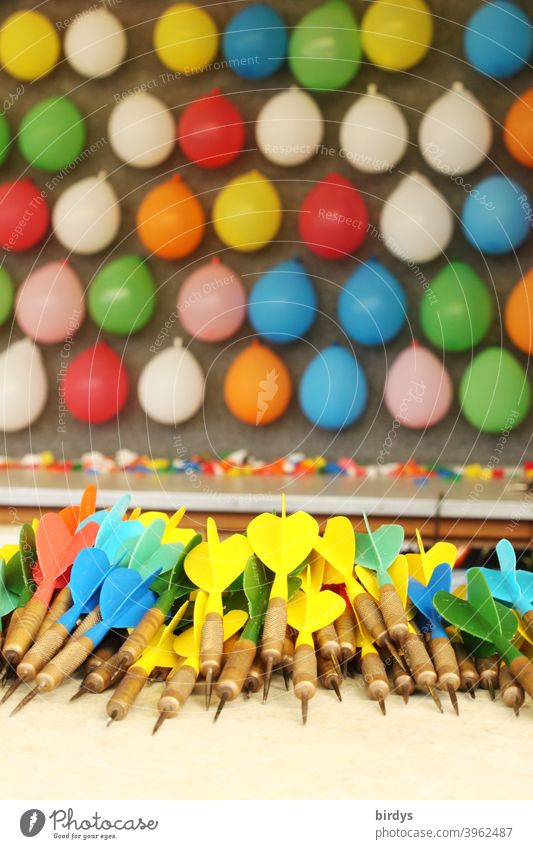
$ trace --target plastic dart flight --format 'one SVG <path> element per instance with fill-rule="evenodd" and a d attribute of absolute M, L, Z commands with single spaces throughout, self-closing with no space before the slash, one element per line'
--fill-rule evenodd
<path fill-rule="evenodd" d="M 418 529 L 417 528 L 416 535 L 419 549 L 419 553 L 407 553 L 406 556 L 408 565 L 409 575 L 423 585 L 427 585 L 435 568 L 442 563 L 449 564 L 452 569 L 457 557 L 457 549 L 454 544 L 444 541 L 436 542 L 431 548 L 426 551 L 424 547 L 422 539 Z"/>
<path fill-rule="evenodd" d="M 271 590 L 262 637 L 261 658 L 265 666 L 263 701 L 267 701 L 273 667 L 281 662 L 287 622 L 288 576 L 305 562 L 315 545 L 319 532 L 319 526 L 315 519 L 302 510 L 287 517 L 285 495 L 282 495 L 282 504 L 281 517 L 271 513 L 263 513 L 254 518 L 248 525 L 247 534 L 251 547 L 260 559 L 275 575 Z"/>
<path fill-rule="evenodd" d="M 500 601 L 511 604 L 521 617 L 524 628 L 529 638 L 533 640 L 533 573 L 516 569 L 516 555 L 512 545 L 507 539 L 501 539 L 496 546 L 496 551 L 500 567 L 500 572 L 485 568 L 481 569 L 493 596 Z"/>
<path fill-rule="evenodd" d="M 187 576 L 198 587 L 208 593 L 208 598 L 202 631 L 200 652 L 201 658 L 200 670 L 206 679 L 206 710 L 210 704 L 213 682 L 220 672 L 223 647 L 223 616 L 222 593 L 243 571 L 247 561 L 253 552 L 247 539 L 241 534 L 234 534 L 222 542 L 219 541 L 216 523 L 211 517 L 207 519 L 207 542 L 203 542 L 193 548 L 186 556 L 184 565 Z"/>
<path fill-rule="evenodd" d="M 431 644 L 431 654 L 438 677 L 438 685 L 440 689 L 447 690 L 456 715 L 460 715 L 456 692 L 461 684 L 461 680 L 454 650 L 446 632 L 440 615 L 435 608 L 433 601 L 435 594 L 439 591 L 445 591 L 449 593 L 451 589 L 452 575 L 451 567 L 444 562 L 434 567 L 426 586 L 413 577 L 409 577 L 409 596 L 412 602 L 429 625 Z"/>
<path fill-rule="evenodd" d="M 510 669 L 513 676 L 529 695 L 533 697 L 533 664 L 511 642 L 516 631 L 516 618 L 512 612 L 494 600 L 487 582 L 480 568 L 471 568 L 467 574 L 467 600 L 463 600 L 441 590 L 434 596 L 434 604 L 441 616 L 460 630 L 485 643 L 491 644 L 496 652 Z"/>
<path fill-rule="evenodd" d="M 271 582 L 267 577 L 264 565 L 254 554 L 247 561 L 243 575 L 243 589 L 246 597 L 248 609 L 248 620 L 230 653 L 225 663 L 215 688 L 220 700 L 215 714 L 214 721 L 218 719 L 226 701 L 235 699 L 241 692 L 256 655 L 259 638 L 263 627 L 271 586 Z"/>

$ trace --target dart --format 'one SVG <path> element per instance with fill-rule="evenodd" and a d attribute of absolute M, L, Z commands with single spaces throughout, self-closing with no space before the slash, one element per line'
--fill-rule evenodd
<path fill-rule="evenodd" d="M 113 650 L 116 646 L 115 640 L 114 639 L 104 648 L 101 661 L 89 666 L 90 659 L 99 657 L 100 647 L 90 655 L 85 666 L 85 675 L 81 684 L 70 700 L 72 702 L 76 701 L 84 695 L 89 693 L 94 694 L 98 694 L 119 683 L 125 675 L 126 671 L 119 663 L 118 652 Z M 73 636 L 79 636 L 78 632 L 74 632 Z"/>
<path fill-rule="evenodd" d="M 264 564 L 253 554 L 247 561 L 243 575 L 243 589 L 247 600 L 248 610 L 248 620 L 225 662 L 220 676 L 215 686 L 215 690 L 220 700 L 213 721 L 217 720 L 227 701 L 233 701 L 241 692 L 257 652 L 257 647 L 267 608 L 271 585 L 267 578 Z"/>
<path fill-rule="evenodd" d="M 475 699 L 475 690 L 479 683 L 479 676 L 476 665 L 472 656 L 462 642 L 455 638 L 452 642 L 452 646 L 454 650 L 461 680 L 460 690 L 468 692 L 471 698 Z"/>
<path fill-rule="evenodd" d="M 206 710 L 210 704 L 213 682 L 219 675 L 221 666 L 223 646 L 223 617 L 222 592 L 244 571 L 245 565 L 252 553 L 248 540 L 241 534 L 234 534 L 220 543 L 215 521 L 211 517 L 207 521 L 207 542 L 203 542 L 196 546 L 187 554 L 184 564 L 186 574 L 196 586 L 208 593 L 208 600 L 202 629 L 200 653 L 200 670 L 206 679 Z"/>
<path fill-rule="evenodd" d="M 500 672 L 500 662 L 498 654 L 494 653 L 484 656 L 481 655 L 481 649 L 477 647 L 473 651 L 477 649 L 476 664 L 479 677 L 479 686 L 483 689 L 488 690 L 491 700 L 495 701 L 496 695 L 496 691 L 499 686 Z"/>
<path fill-rule="evenodd" d="M 246 698 L 250 698 L 251 694 L 256 694 L 264 688 L 264 684 L 265 668 L 260 656 L 257 655 L 249 671 L 243 687 L 243 692 Z"/>
<path fill-rule="evenodd" d="M 516 716 L 519 716 L 520 709 L 524 703 L 525 696 L 523 688 L 514 678 L 508 667 L 504 664 L 501 664 L 499 672 L 499 686 L 502 700 L 506 706 L 512 708 Z"/>
<path fill-rule="evenodd" d="M 283 676 L 286 690 L 289 690 L 291 677 L 292 676 L 294 655 L 294 642 L 292 636 L 292 630 L 288 625 L 287 627 L 282 652 L 282 658 L 280 666 Z"/>
<path fill-rule="evenodd" d="M 496 652 L 510 669 L 513 676 L 529 696 L 533 696 L 533 663 L 512 644 L 516 631 L 516 618 L 510 610 L 494 600 L 486 580 L 479 568 L 472 568 L 467 571 L 467 599 L 463 600 L 443 591 L 438 592 L 434 598 L 434 604 L 441 616 L 460 630 L 483 642 L 491 644 Z"/>
<path fill-rule="evenodd" d="M 324 688 L 329 690 L 333 690 L 337 697 L 338 701 L 342 702 L 341 688 L 343 680 L 343 677 L 335 666 L 331 659 L 326 659 L 317 652 L 317 668 L 319 680 Z"/>
<path fill-rule="evenodd" d="M 460 715 L 456 693 L 462 683 L 454 650 L 446 632 L 440 615 L 435 608 L 433 602 L 435 594 L 439 591 L 445 591 L 450 592 L 452 576 L 450 566 L 445 563 L 441 563 L 433 569 L 426 586 L 413 577 L 409 578 L 408 587 L 409 597 L 428 625 L 428 632 L 430 636 L 430 651 L 437 675 L 437 686 L 442 690 L 447 690 L 456 715 Z"/>
<path fill-rule="evenodd" d="M 349 661 L 354 657 L 356 650 L 356 634 L 357 624 L 353 609 L 350 604 L 346 604 L 345 610 L 338 618 L 334 624 L 338 640 L 340 645 L 344 675 L 346 678 L 346 668 Z"/>
<path fill-rule="evenodd" d="M 485 568 L 481 570 L 489 586 L 492 596 L 502 602 L 509 604 L 519 613 L 528 636 L 533 639 L 533 573 L 516 569 L 516 555 L 512 545 L 507 539 L 501 539 L 496 546 L 496 552 L 500 567 L 499 571 Z"/>
<path fill-rule="evenodd" d="M 152 672 L 157 666 L 175 668 L 178 659 L 174 652 L 173 647 L 175 637 L 174 631 L 183 617 L 188 605 L 188 599 L 179 608 L 167 625 L 162 625 L 146 647 L 141 656 L 127 671 L 107 703 L 108 724 L 125 719 L 138 696 L 142 691 Z"/>
<path fill-rule="evenodd" d="M 282 504 L 281 517 L 271 513 L 263 513 L 252 519 L 247 528 L 247 537 L 254 552 L 265 565 L 274 573 L 274 577 L 263 630 L 261 650 L 261 659 L 265 667 L 263 701 L 267 702 L 273 668 L 281 663 L 287 620 L 288 588 L 288 576 L 305 562 L 311 552 L 319 535 L 319 526 L 315 519 L 301 510 L 287 517 L 285 495 L 282 495 Z"/>
<path fill-rule="evenodd" d="M 359 622 L 359 641 L 361 648 L 361 671 L 366 688 L 368 696 L 371 700 L 378 702 L 381 711 L 384 717 L 386 715 L 385 700 L 389 695 L 390 691 L 387 674 L 382 659 L 373 644 L 368 633 L 363 626 Z"/>
<path fill-rule="evenodd" d="M 408 704 L 409 698 L 415 691 L 415 683 L 411 675 L 407 672 L 393 659 L 391 671 L 393 682 L 393 687 L 396 694 L 401 695 L 405 704 Z"/>
<path fill-rule="evenodd" d="M 306 570 L 306 579 L 302 588 L 288 604 L 287 613 L 289 623 L 298 633 L 293 664 L 293 681 L 295 694 L 301 703 L 303 725 L 307 722 L 309 700 L 313 698 L 316 692 L 317 665 L 313 637 L 313 633 L 335 621 L 345 608 L 345 601 L 337 594 L 329 590 L 320 591 L 321 580 L 315 583 L 310 563 Z"/>

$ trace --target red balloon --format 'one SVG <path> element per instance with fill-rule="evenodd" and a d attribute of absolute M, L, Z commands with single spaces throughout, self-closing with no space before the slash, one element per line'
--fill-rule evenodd
<path fill-rule="evenodd" d="M 193 101 L 183 112 L 178 123 L 178 138 L 182 151 L 189 160 L 204 168 L 218 168 L 227 165 L 234 160 L 243 149 L 245 136 L 244 124 L 240 112 L 228 98 L 221 94 L 220 89 L 214 88 L 210 94 L 202 96 Z"/>
<path fill-rule="evenodd" d="M 28 178 L 6 182 L 0 185 L 0 242 L 3 249 L 16 252 L 28 250 L 40 242 L 44 237 L 49 227 L 50 215 L 46 200 L 32 180 Z"/>
<path fill-rule="evenodd" d="M 349 180 L 337 173 L 333 173 L 317 183 L 305 197 L 300 209 L 298 222 L 301 239 L 312 252 L 322 257 L 330 259 L 338 259 L 355 252 L 364 240 L 368 229 L 368 211 L 362 196 Z"/>
<path fill-rule="evenodd" d="M 66 407 L 74 418 L 93 424 L 103 423 L 116 417 L 127 401 L 129 390 L 129 384 L 127 374 L 119 357 L 104 341 L 90 347 L 74 358 L 67 368 L 63 382 L 63 390 Z"/>

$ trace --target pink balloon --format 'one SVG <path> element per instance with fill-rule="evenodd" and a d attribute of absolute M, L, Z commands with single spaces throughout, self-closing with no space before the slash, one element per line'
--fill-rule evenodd
<path fill-rule="evenodd" d="M 232 337 L 241 327 L 246 315 L 246 292 L 238 275 L 229 267 L 221 263 L 217 257 L 203 265 L 185 279 L 178 296 L 177 307 L 183 327 L 192 336 L 205 342 L 218 342 Z"/>
<path fill-rule="evenodd" d="M 19 290 L 16 302 L 15 313 L 18 324 L 27 335 L 38 342 L 49 344 L 61 342 L 75 334 L 81 325 L 85 316 L 85 306 L 83 286 L 78 276 L 68 262 L 64 260 L 47 264 L 30 273 Z"/>
<path fill-rule="evenodd" d="M 445 417 L 452 403 L 453 389 L 450 376 L 440 359 L 426 348 L 421 346 L 415 342 L 399 354 L 390 367 L 385 384 L 384 399 L 390 414 L 403 425 L 410 428 L 421 429 L 435 425 Z"/>

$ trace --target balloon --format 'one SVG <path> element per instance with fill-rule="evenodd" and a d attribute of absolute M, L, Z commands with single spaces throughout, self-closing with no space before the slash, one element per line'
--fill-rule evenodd
<path fill-rule="evenodd" d="M 238 419 L 250 425 L 262 426 L 272 423 L 281 417 L 289 405 L 292 393 L 292 387 L 290 375 L 283 361 L 269 348 L 255 339 L 251 344 L 239 353 L 230 366 L 225 376 L 223 389 L 225 402 L 231 413 Z"/>
<path fill-rule="evenodd" d="M 65 405 L 74 418 L 90 424 L 100 424 L 114 419 L 125 405 L 129 392 L 129 384 L 126 371 L 118 355 L 104 342 L 99 342 L 85 350 L 74 358 L 67 367 L 62 386 Z"/>
<path fill-rule="evenodd" d="M 107 179 L 106 173 L 102 171 L 95 177 L 85 178 L 71 185 L 62 193 L 53 210 L 52 223 L 55 235 L 59 242 L 72 252 L 87 255 L 97 253 L 103 250 L 114 241 L 120 228 L 121 214 L 118 198 L 112 186 Z"/>
<path fill-rule="evenodd" d="M 68 97 L 50 97 L 38 103 L 27 112 L 20 126 L 18 140 L 20 152 L 28 164 L 46 171 L 58 171 L 72 164 L 84 149 L 86 137 L 85 123 L 79 110 Z"/>
<path fill-rule="evenodd" d="M 420 306 L 420 322 L 425 335 L 432 344 L 444 350 L 454 352 L 465 351 L 480 343 L 489 330 L 493 317 L 493 303 L 488 289 L 485 283 L 466 262 L 453 261 L 443 267 L 432 280 L 429 288 L 425 290 Z"/>
<path fill-rule="evenodd" d="M 146 248 L 154 254 L 165 259 L 179 259 L 191 254 L 199 245 L 203 239 L 205 226 L 205 213 L 199 201 L 178 174 L 149 190 L 137 210 L 136 225 L 139 236 Z"/>
<path fill-rule="evenodd" d="M 46 403 L 48 392 L 47 378 L 40 351 L 30 340 L 25 338 L 12 344 L 0 354 L 0 431 L 13 432 L 21 430 L 32 424 L 42 413 Z"/>
<path fill-rule="evenodd" d="M 104 78 L 110 76 L 124 61 L 127 51 L 127 40 L 125 32 L 119 19 L 105 8 L 92 8 L 75 17 L 67 29 L 64 41 L 64 50 L 67 61 L 76 72 L 85 77 L 92 78 Z"/>
<path fill-rule="evenodd" d="M 527 65 L 533 53 L 533 33 L 531 21 L 522 9 L 514 3 L 503 0 L 493 0 L 482 5 L 470 18 L 464 31 L 464 47 L 466 58 L 479 72 L 497 79 L 504 79 L 514 75 Z"/>
<path fill-rule="evenodd" d="M 205 377 L 196 359 L 188 349 L 182 347 L 182 339 L 176 339 L 173 346 L 158 353 L 144 368 L 139 379 L 138 390 L 139 403 L 149 418 L 161 424 L 170 425 L 180 424 L 194 417 L 203 404 Z"/>
<path fill-rule="evenodd" d="M 38 342 L 49 344 L 62 342 L 75 334 L 83 322 L 85 315 L 84 288 L 79 278 L 67 260 L 50 262 L 31 272 L 17 293 L 15 312 L 16 320 L 25 334 Z"/>
<path fill-rule="evenodd" d="M 230 21 L 224 33 L 222 47 L 223 53 L 229 67 L 238 75 L 246 79 L 263 79 L 276 73 L 285 62 L 287 51 L 287 33 L 284 20 L 274 9 L 264 3 L 254 3 L 238 12 Z"/>
<path fill-rule="evenodd" d="M 282 218 L 282 209 L 281 200 L 275 187 L 263 174 L 256 170 L 252 170 L 230 181 L 217 195 L 213 210 L 213 223 L 215 231 L 221 241 L 228 246 L 242 252 L 249 252 L 259 250 L 275 238 L 280 226 Z"/>
<path fill-rule="evenodd" d="M 492 126 L 489 116 L 479 100 L 459 82 L 455 82 L 450 90 L 438 98 L 427 110 L 420 123 L 418 143 L 422 154 L 427 163 L 438 172 L 452 175 L 469 173 L 482 164 L 489 152 L 492 141 Z"/>
<path fill-rule="evenodd" d="M 415 342 L 400 353 L 393 362 L 387 374 L 384 391 L 384 400 L 389 413 L 401 424 L 413 429 L 423 429 L 434 426 L 444 418 L 449 411 L 453 398 L 453 389 L 450 376 L 440 359 L 424 347 Z"/>
<path fill-rule="evenodd" d="M 465 371 L 460 382 L 459 395 L 463 414 L 470 424 L 480 431 L 501 434 L 519 425 L 528 413 L 531 403 L 531 389 L 525 371 L 520 363 L 506 350 L 496 347 L 490 347 L 477 354 Z"/>
<path fill-rule="evenodd" d="M 177 307 L 181 322 L 185 330 L 192 336 L 205 342 L 219 342 L 230 338 L 236 334 L 246 317 L 246 293 L 240 277 L 230 268 L 216 258 L 202 265 L 186 278 L 180 290 L 177 301 Z"/>
<path fill-rule="evenodd" d="M 33 247 L 42 241 L 48 229 L 50 220 L 50 214 L 45 198 L 31 179 L 25 178 L 20 180 L 0 184 L 0 243 L 3 249 L 15 252 L 25 251 Z"/>
<path fill-rule="evenodd" d="M 505 329 L 514 345 L 520 350 L 527 354 L 533 353 L 533 269 L 531 269 L 514 286 L 506 302 L 504 316 Z"/>
<path fill-rule="evenodd" d="M 407 299 L 403 288 L 394 274 L 375 258 L 370 258 L 355 269 L 344 284 L 337 303 L 337 313 L 341 326 L 351 339 L 364 345 L 382 345 L 397 336 L 406 322 L 407 314 Z"/>
<path fill-rule="evenodd" d="M 533 168 L 533 87 L 528 89 L 513 102 L 506 115 L 503 135 L 505 146 L 512 157 L 521 164 L 529 168 Z"/>
<path fill-rule="evenodd" d="M 424 0 L 377 0 L 369 6 L 362 19 L 361 32 L 363 50 L 370 61 L 379 66 L 392 71 L 404 70 L 414 67 L 425 57 L 431 45 L 433 37 L 433 23 L 430 9 Z"/>
<path fill-rule="evenodd" d="M 11 138 L 11 133 L 8 121 L 4 114 L 0 114 L 0 166 L 4 164 L 8 158 L 10 150 Z"/>
<path fill-rule="evenodd" d="M 185 156 L 191 161 L 204 168 L 216 168 L 223 167 L 233 161 L 243 149 L 245 138 L 245 130 L 242 115 L 230 99 L 222 95 L 219 88 L 214 88 L 210 94 L 199 97 L 187 106 L 181 115 L 178 126 L 178 135 L 180 146 Z"/>
<path fill-rule="evenodd" d="M 299 258 L 289 260 L 282 261 L 259 277 L 250 294 L 249 309 L 249 319 L 253 327 L 263 338 L 272 343 L 287 343 L 303 338 L 315 321 L 317 306 L 317 297 L 311 280 Z"/>
<path fill-rule="evenodd" d="M 362 197 L 350 181 L 338 173 L 332 173 L 315 184 L 305 197 L 300 208 L 298 222 L 301 239 L 312 252 L 327 259 L 335 259 L 344 258 L 357 250 L 364 240 L 368 230 L 368 213 L 366 205 Z"/>
<path fill-rule="evenodd" d="M 531 230 L 531 222 L 532 210 L 531 201 L 521 184 L 502 175 L 496 174 L 481 181 L 469 194 L 463 206 L 462 215 L 462 226 L 465 237 L 476 248 L 483 253 L 491 255 L 501 255 L 512 252 L 525 242 Z"/>
<path fill-rule="evenodd" d="M 211 15 L 193 3 L 181 2 L 168 7 L 157 21 L 154 30 L 154 46 L 161 63 L 173 71 L 188 75 L 202 71 L 216 56 L 219 38 L 216 25 Z"/>
<path fill-rule="evenodd" d="M 45 76 L 53 69 L 60 56 L 60 41 L 56 30 L 48 18 L 36 11 L 20 11 L 12 14 L 6 18 L 0 31 L 0 62 L 4 69 L 12 76 L 20 80 L 29 81 Z"/>
<path fill-rule="evenodd" d="M 109 141 L 114 152 L 122 161 L 136 168 L 151 168 L 164 162 L 171 154 L 175 144 L 175 126 L 172 114 L 162 101 L 151 95 L 141 91 L 130 95 L 121 100 L 112 110 L 108 126 Z"/>
<path fill-rule="evenodd" d="M 453 218 L 452 213 L 445 199 L 424 176 L 417 172 L 413 172 L 402 178 L 383 206 L 380 218 L 380 228 L 386 245 L 390 252 L 404 261 L 414 263 L 428 262 L 438 257 L 449 245 L 453 231 Z"/>
<path fill-rule="evenodd" d="M 315 425 L 324 429 L 337 431 L 349 427 L 361 416 L 367 404 L 368 390 L 365 374 L 354 355 L 342 346 L 334 343 L 318 353 L 306 367 L 299 386 L 299 402 L 304 415 Z"/>
<path fill-rule="evenodd" d="M 156 305 L 155 282 L 147 264 L 142 257 L 134 255 L 125 255 L 109 262 L 98 271 L 91 283 L 88 295 L 88 306 L 91 317 L 105 331 L 121 335 L 129 335 L 137 332 L 147 324 L 153 315 Z"/>
<path fill-rule="evenodd" d="M 14 295 L 14 288 L 12 280 L 6 269 L 2 266 L 0 266 L 0 325 L 3 325 L 11 315 L 13 309 Z"/>
<path fill-rule="evenodd" d="M 301 164 L 315 156 L 322 141 L 324 133 L 324 122 L 322 114 L 317 104 L 311 97 L 296 86 L 292 86 L 287 90 L 277 93 L 263 106 L 256 120 L 255 131 L 257 145 L 262 154 L 270 161 L 280 166 L 293 166 Z"/>
<path fill-rule="evenodd" d="M 366 173 L 381 173 L 391 170 L 403 157 L 407 149 L 409 132 L 405 117 L 397 105 L 387 97 L 379 93 L 375 85 L 368 85 L 366 94 L 358 98 L 347 111 L 343 118 L 340 130 L 340 140 L 341 154 L 355 168 Z"/>
<path fill-rule="evenodd" d="M 307 88 L 326 91 L 343 88 L 352 80 L 359 70 L 362 54 L 358 24 L 349 6 L 342 0 L 329 0 L 302 17 L 292 32 L 289 44 L 289 63 L 292 72 L 300 84 Z"/>

